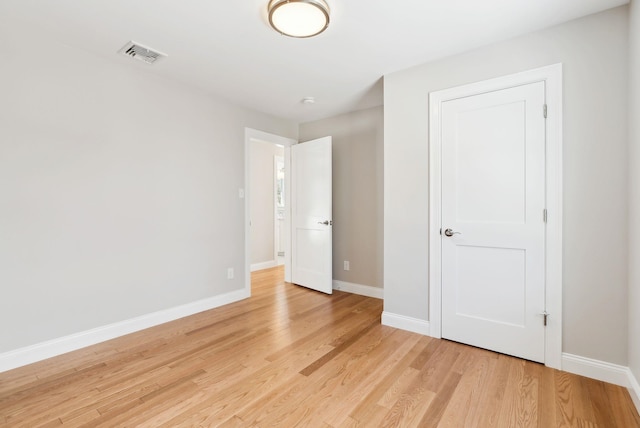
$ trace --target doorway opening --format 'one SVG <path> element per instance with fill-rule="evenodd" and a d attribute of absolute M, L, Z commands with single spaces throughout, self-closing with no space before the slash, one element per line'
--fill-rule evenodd
<path fill-rule="evenodd" d="M 290 168 L 290 147 L 298 142 L 295 140 L 245 127 L 245 288 L 250 294 L 251 288 L 251 272 L 283 265 L 285 272 L 285 281 L 290 281 L 291 258 L 290 249 L 290 208 L 289 199 L 290 178 L 288 172 Z"/>

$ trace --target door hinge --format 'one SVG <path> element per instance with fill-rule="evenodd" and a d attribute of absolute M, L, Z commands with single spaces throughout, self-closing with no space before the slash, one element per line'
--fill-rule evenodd
<path fill-rule="evenodd" d="M 547 223 L 548 215 L 547 209 L 543 209 L 543 222 L 546 223 Z"/>
<path fill-rule="evenodd" d="M 543 107 L 543 117 L 546 118 L 547 118 L 547 104 L 544 104 Z"/>
<path fill-rule="evenodd" d="M 545 311 L 544 310 L 542 314 L 543 318 L 543 324 L 546 328 L 549 315 L 550 314 Z"/>

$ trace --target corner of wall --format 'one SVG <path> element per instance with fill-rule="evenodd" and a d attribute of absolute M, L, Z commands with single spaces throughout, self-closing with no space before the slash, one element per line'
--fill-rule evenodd
<path fill-rule="evenodd" d="M 629 231 L 628 254 L 628 360 L 631 380 L 629 390 L 636 407 L 640 413 L 640 266 L 637 262 L 640 258 L 640 125 L 636 119 L 640 109 L 640 3 L 636 0 L 629 4 L 629 55 L 628 128 L 628 200 L 629 206 L 628 225 Z"/>
<path fill-rule="evenodd" d="M 639 414 L 640 412 L 640 383 L 631 370 L 629 370 L 629 380 L 630 384 L 628 388 L 630 395 L 635 406 Z"/>

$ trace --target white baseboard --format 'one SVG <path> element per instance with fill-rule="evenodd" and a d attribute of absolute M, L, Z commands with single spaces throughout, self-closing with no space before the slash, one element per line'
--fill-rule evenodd
<path fill-rule="evenodd" d="M 382 312 L 382 324 L 388 326 L 405 330 L 420 334 L 429 336 L 430 332 L 430 326 L 428 321 L 391 313 L 387 312 Z"/>
<path fill-rule="evenodd" d="M 630 395 L 635 405 L 638 412 L 640 413 L 640 384 L 637 378 L 633 374 L 629 369 L 629 387 L 628 387 Z"/>
<path fill-rule="evenodd" d="M 112 339 L 171 321 L 228 304 L 250 297 L 248 290 L 244 289 L 186 304 L 100 327 L 21 348 L 0 354 L 0 373 L 6 371 L 82 348 Z"/>
<path fill-rule="evenodd" d="M 263 262 L 252 264 L 251 264 L 250 268 L 251 272 L 271 268 L 278 266 L 278 264 L 277 260 L 273 260 L 269 261 Z"/>
<path fill-rule="evenodd" d="M 333 289 L 370 297 L 381 299 L 383 299 L 384 295 L 384 291 L 382 288 L 365 285 L 358 284 L 345 282 L 343 281 L 333 280 Z"/>
<path fill-rule="evenodd" d="M 630 387 L 630 378 L 631 373 L 628 367 L 566 353 L 562 353 L 562 370 L 594 379 L 606 382 L 625 387 Z"/>

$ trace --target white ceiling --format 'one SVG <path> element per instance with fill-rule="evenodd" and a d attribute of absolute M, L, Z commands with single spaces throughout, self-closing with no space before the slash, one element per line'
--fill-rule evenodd
<path fill-rule="evenodd" d="M 266 15 L 266 0 L 0 0 L 0 26 L 29 31 L 131 66 L 191 84 L 243 106 L 300 122 L 304 122 L 382 104 L 382 76 L 388 73 L 628 3 L 624 0 L 330 0 L 332 22 L 326 32 L 313 39 L 294 39 L 279 35 L 269 27 Z M 166 53 L 170 56 L 152 66 L 118 55 L 117 51 L 130 39 Z M 300 100 L 307 96 L 315 96 L 316 105 L 303 105 Z"/>

